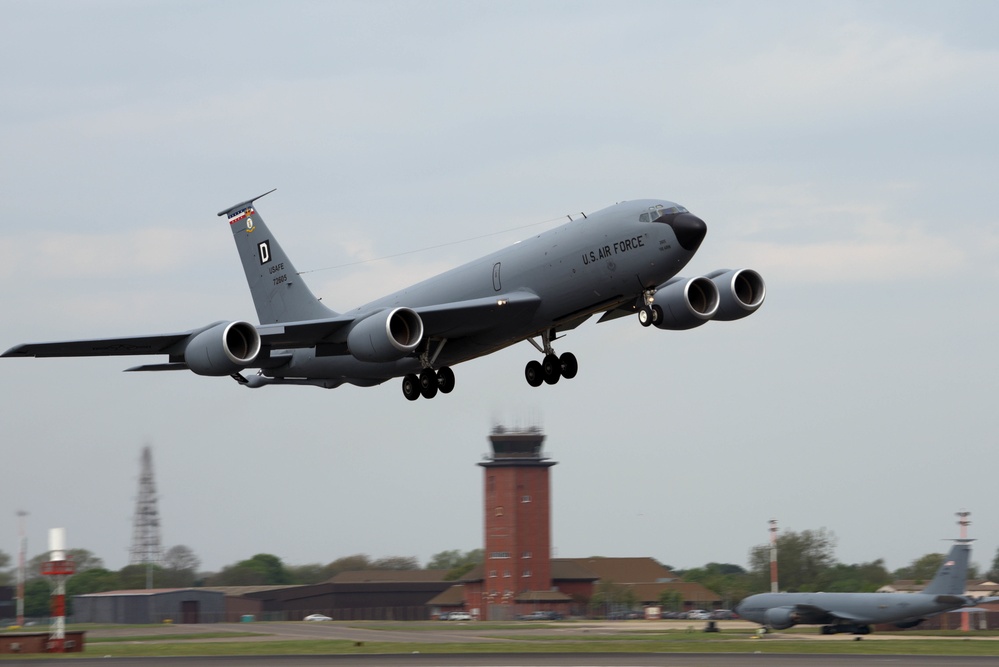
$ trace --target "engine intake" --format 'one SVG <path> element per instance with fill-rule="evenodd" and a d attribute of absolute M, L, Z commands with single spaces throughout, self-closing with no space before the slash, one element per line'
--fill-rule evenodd
<path fill-rule="evenodd" d="M 190 370 L 200 375 L 211 376 L 223 376 L 238 372 L 253 363 L 261 350 L 261 338 L 255 327 L 247 322 L 238 321 L 219 323 L 193 336 L 184 348 L 184 358 Z"/>
<path fill-rule="evenodd" d="M 721 321 L 729 321 L 743 318 L 753 313 L 758 309 L 765 299 L 766 289 L 765 283 L 759 273 L 753 270 L 745 269 L 727 270 L 712 275 L 711 280 L 718 289 L 720 301 L 719 307 L 714 319 Z"/>
<path fill-rule="evenodd" d="M 777 630 L 785 629 L 791 627 L 799 622 L 799 618 L 793 607 L 775 607 L 766 610 L 764 616 L 765 624 L 770 627 Z"/>
<path fill-rule="evenodd" d="M 714 283 L 705 277 L 696 277 L 668 284 L 655 292 L 655 303 L 662 308 L 662 317 L 654 323 L 657 328 L 669 330 L 683 330 L 698 327 L 714 317 L 719 307 L 719 292 Z"/>
<path fill-rule="evenodd" d="M 390 310 L 380 311 L 358 322 L 352 327 L 347 336 L 347 343 L 350 354 L 358 360 L 372 362 L 385 362 L 394 361 L 414 351 L 423 339 L 424 327 L 421 319 L 417 313 L 410 308 L 400 307 Z"/>

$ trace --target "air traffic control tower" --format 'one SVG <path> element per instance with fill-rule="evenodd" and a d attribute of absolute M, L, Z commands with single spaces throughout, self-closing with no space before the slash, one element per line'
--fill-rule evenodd
<path fill-rule="evenodd" d="M 525 603 L 545 601 L 553 595 L 561 602 L 568 598 L 552 589 L 551 566 L 551 517 L 549 469 L 556 464 L 541 452 L 545 437 L 539 429 L 511 430 L 499 426 L 494 428 L 489 438 L 492 450 L 491 455 L 477 465 L 484 467 L 484 526 L 485 530 L 482 605 L 487 620 L 500 620 L 512 616 L 518 606 Z"/>

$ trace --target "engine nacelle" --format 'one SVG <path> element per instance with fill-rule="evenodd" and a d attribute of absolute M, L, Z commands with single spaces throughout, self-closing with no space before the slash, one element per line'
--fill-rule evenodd
<path fill-rule="evenodd" d="M 257 358 L 261 348 L 261 338 L 255 327 L 247 322 L 236 321 L 227 323 L 222 322 L 195 335 L 188 342 L 184 350 L 184 358 L 190 370 L 200 375 L 211 376 L 223 376 L 235 373 L 247 367 Z"/>
<path fill-rule="evenodd" d="M 765 624 L 769 627 L 778 630 L 789 628 L 796 624 L 799 620 L 798 614 L 795 612 L 793 607 L 775 607 L 767 610 L 764 615 Z"/>
<path fill-rule="evenodd" d="M 714 317 L 719 307 L 719 292 L 714 283 L 704 276 L 681 280 L 667 285 L 657 290 L 654 296 L 654 303 L 662 309 L 662 317 L 654 323 L 657 328 L 669 330 L 683 330 L 698 327 Z"/>
<path fill-rule="evenodd" d="M 756 311 L 764 301 L 766 290 L 765 283 L 758 272 L 747 269 L 727 270 L 716 275 L 712 274 L 711 280 L 718 289 L 720 302 L 718 310 L 713 319 L 721 321 L 730 321 L 745 317 Z"/>
<path fill-rule="evenodd" d="M 387 362 L 397 360 L 414 351 L 423 339 L 424 326 L 421 319 L 416 312 L 408 308 L 402 307 L 389 310 L 380 311 L 356 323 L 348 333 L 347 343 L 350 354 L 358 360 L 371 362 Z"/>
<path fill-rule="evenodd" d="M 917 626 L 927 619 L 921 618 L 909 621 L 898 622 L 893 625 L 901 629 L 908 629 L 913 628 Z"/>

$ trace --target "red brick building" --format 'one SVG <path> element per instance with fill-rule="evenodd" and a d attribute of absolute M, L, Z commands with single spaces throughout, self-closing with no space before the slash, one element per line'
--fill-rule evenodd
<path fill-rule="evenodd" d="M 623 586 L 629 589 L 636 604 L 654 604 L 663 592 L 675 590 L 681 594 L 686 607 L 716 607 L 720 602 L 718 596 L 698 584 L 686 584 L 652 558 L 621 558 L 551 559 L 551 539 L 550 468 L 557 464 L 541 453 L 545 437 L 539 430 L 509 431 L 499 427 L 489 436 L 493 455 L 479 464 L 484 470 L 484 562 L 462 578 L 460 583 L 426 603 L 439 611 L 462 609 L 482 620 L 509 620 L 534 611 L 553 611 L 566 615 L 583 613 L 600 584 Z"/>

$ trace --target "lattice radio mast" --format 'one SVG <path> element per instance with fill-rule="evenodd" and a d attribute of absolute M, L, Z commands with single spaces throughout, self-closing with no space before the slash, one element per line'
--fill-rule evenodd
<path fill-rule="evenodd" d="M 157 498 L 153 470 L 151 449 L 148 445 L 143 448 L 139 489 L 133 522 L 133 533 L 129 564 L 160 564 L 162 560 L 162 547 L 160 531 L 160 522 L 157 506 Z"/>

